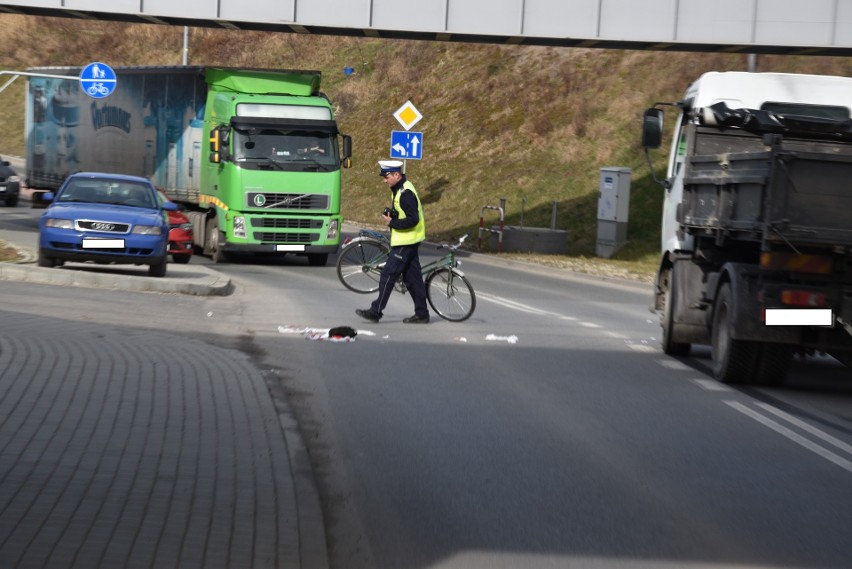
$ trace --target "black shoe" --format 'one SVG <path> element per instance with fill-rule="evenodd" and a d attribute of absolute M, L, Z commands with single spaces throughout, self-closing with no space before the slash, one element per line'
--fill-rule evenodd
<path fill-rule="evenodd" d="M 373 322 L 379 322 L 381 316 L 375 313 L 370 309 L 356 309 L 355 312 L 360 317 Z"/>
<path fill-rule="evenodd" d="M 430 316 L 421 316 L 416 315 L 403 319 L 403 323 L 407 323 L 424 324 L 430 322 Z"/>

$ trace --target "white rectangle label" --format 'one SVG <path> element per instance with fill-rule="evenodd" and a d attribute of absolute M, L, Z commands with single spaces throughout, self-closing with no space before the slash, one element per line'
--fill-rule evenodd
<path fill-rule="evenodd" d="M 107 248 L 111 248 L 120 249 L 125 247 L 124 240 L 122 239 L 84 239 L 82 245 L 84 249 L 91 248 L 96 248 L 100 249 Z"/>
<path fill-rule="evenodd" d="M 300 252 L 305 251 L 305 245 L 276 245 L 276 252 Z"/>
<path fill-rule="evenodd" d="M 795 325 L 818 326 L 833 326 L 833 315 L 831 309 L 766 309 L 765 314 L 765 324 L 768 326 L 786 326 Z"/>

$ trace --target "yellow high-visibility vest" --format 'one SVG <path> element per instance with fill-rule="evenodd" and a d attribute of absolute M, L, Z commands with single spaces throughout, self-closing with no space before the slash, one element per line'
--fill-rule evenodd
<path fill-rule="evenodd" d="M 405 230 L 391 229 L 391 246 L 397 246 L 414 244 L 424 241 L 426 237 L 425 222 L 422 205 L 414 185 L 410 182 L 407 179 L 400 190 L 395 194 L 393 204 L 394 209 L 398 212 L 398 219 L 406 219 L 405 213 L 400 206 L 400 197 L 405 190 L 410 190 L 417 197 L 419 222 L 415 226 Z"/>

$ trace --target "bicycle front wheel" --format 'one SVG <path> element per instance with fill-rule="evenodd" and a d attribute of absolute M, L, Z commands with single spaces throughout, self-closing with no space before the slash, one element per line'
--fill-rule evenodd
<path fill-rule="evenodd" d="M 441 317 L 449 321 L 458 322 L 465 320 L 473 314 L 476 306 L 476 300 L 473 288 L 464 276 L 452 269 L 443 268 L 432 272 L 428 275 L 425 283 L 428 301 L 432 309 Z"/>
<path fill-rule="evenodd" d="M 337 273 L 340 280 L 345 287 L 357 293 L 367 294 L 378 291 L 380 274 L 387 259 L 389 248 L 386 244 L 377 240 L 363 239 L 349 243 L 343 248 L 337 260 Z"/>

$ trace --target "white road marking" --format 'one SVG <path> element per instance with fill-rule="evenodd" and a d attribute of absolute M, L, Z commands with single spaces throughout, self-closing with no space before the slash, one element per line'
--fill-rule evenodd
<path fill-rule="evenodd" d="M 669 369 L 683 371 L 688 371 L 692 369 L 687 365 L 680 361 L 673 359 L 659 359 L 658 362 L 661 366 Z M 654 348 L 655 350 L 658 348 Z"/>
<path fill-rule="evenodd" d="M 766 416 L 736 401 L 725 401 L 726 404 L 767 427 L 825 459 L 852 473 L 852 461 L 845 458 L 825 448 Z M 814 427 L 807 425 L 806 431 L 824 440 L 831 439 L 840 444 L 846 445 Z M 772 410 L 772 413 L 780 416 L 785 415 L 784 419 L 800 427 L 799 420 L 777 410 Z M 763 404 L 762 407 L 770 407 Z"/>
<path fill-rule="evenodd" d="M 644 344 L 638 344 L 628 341 L 624 344 L 633 350 L 645 353 L 650 353 L 658 351 L 655 347 Z"/>
<path fill-rule="evenodd" d="M 700 378 L 695 378 L 690 380 L 701 388 L 707 391 L 726 392 L 734 391 L 732 389 L 720 382 L 715 380 Z"/>
<path fill-rule="evenodd" d="M 805 422 L 783 411 L 765 403 L 758 402 L 757 405 L 771 413 L 830 444 L 852 456 L 852 446 L 828 434 Z"/>
<path fill-rule="evenodd" d="M 527 305 L 501 297 L 483 293 L 477 293 L 477 297 L 511 309 L 517 310 L 533 314 L 561 316 L 559 314 L 546 311 Z"/>

